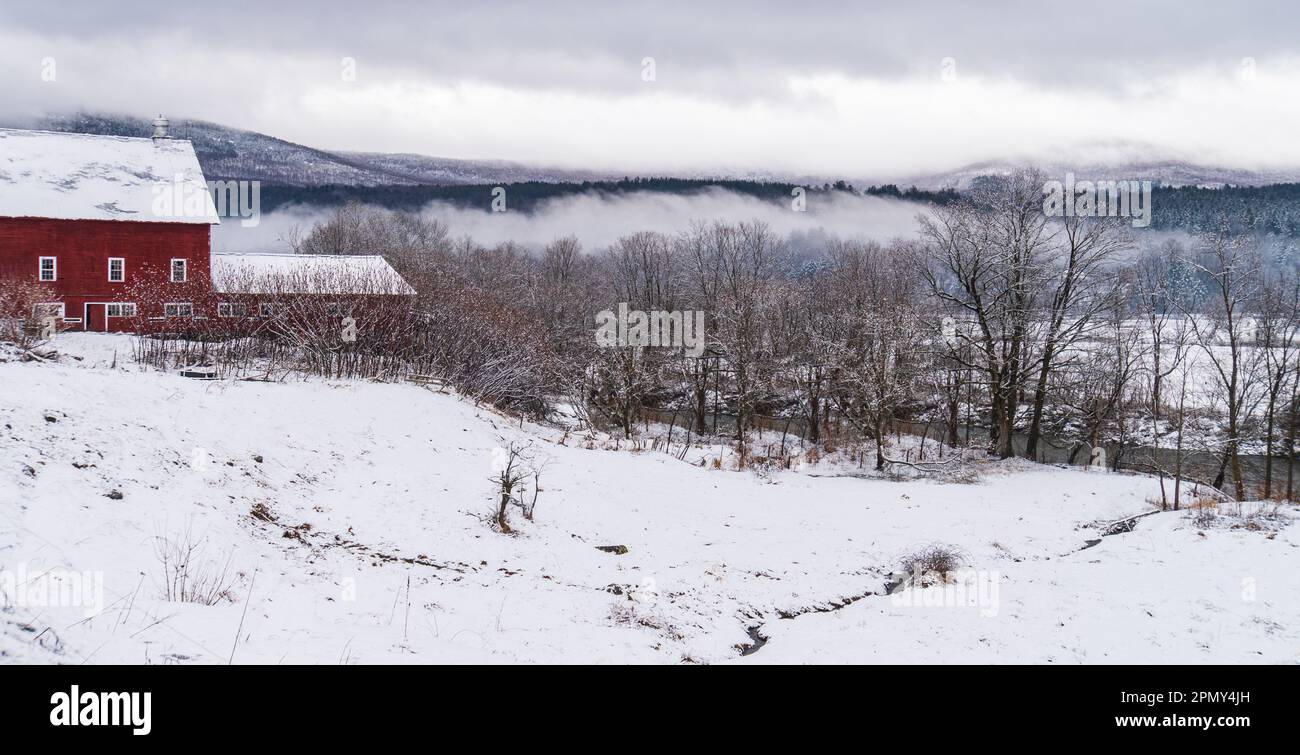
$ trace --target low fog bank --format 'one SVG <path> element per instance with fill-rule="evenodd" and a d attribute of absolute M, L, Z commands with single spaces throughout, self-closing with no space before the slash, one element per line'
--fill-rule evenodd
<path fill-rule="evenodd" d="M 908 201 L 838 192 L 807 195 L 805 211 L 795 211 L 792 200 L 775 202 L 720 189 L 684 195 L 655 192 L 636 192 L 618 195 L 595 192 L 547 200 L 530 212 L 517 211 L 493 212 L 456 207 L 442 202 L 431 203 L 421 212 L 445 221 L 454 237 L 469 236 L 487 247 L 509 240 L 537 250 L 558 237 L 575 234 L 588 252 L 608 247 L 624 236 L 641 231 L 673 233 L 687 229 L 693 221 L 764 221 L 798 247 L 825 236 L 884 240 L 916 234 L 918 214 L 927 211 L 925 205 Z M 238 219 L 226 219 L 213 233 L 214 250 L 254 252 L 291 251 L 287 240 L 296 228 L 305 234 L 313 225 L 331 215 L 335 208 L 293 206 L 263 215 L 257 227 L 244 227 Z"/>
<path fill-rule="evenodd" d="M 771 201 L 718 188 L 690 194 L 676 194 L 649 191 L 615 194 L 592 192 L 546 200 L 530 211 L 510 210 L 507 196 L 507 212 L 489 212 L 434 201 L 421 211 L 446 223 L 453 238 L 470 237 L 485 247 L 511 241 L 536 251 L 558 237 L 576 235 L 588 253 L 616 244 L 619 238 L 641 231 L 673 233 L 685 230 L 695 221 L 738 221 L 763 220 L 797 252 L 814 252 L 830 238 L 888 240 L 916 236 L 919 216 L 929 211 L 925 204 L 898 199 L 833 192 L 808 194 L 805 211 L 795 211 L 791 200 Z M 212 233 L 215 252 L 288 252 L 295 231 L 304 236 L 315 224 L 328 218 L 338 208 L 294 205 L 261 216 L 257 227 L 245 227 L 238 218 L 224 220 Z M 1133 248 L 1117 256 L 1117 263 L 1132 258 L 1142 250 L 1158 248 L 1171 240 L 1189 248 L 1198 244 L 1197 239 L 1186 231 L 1145 229 L 1133 230 Z M 1295 255 L 1293 239 L 1265 239 L 1265 260 Z"/>

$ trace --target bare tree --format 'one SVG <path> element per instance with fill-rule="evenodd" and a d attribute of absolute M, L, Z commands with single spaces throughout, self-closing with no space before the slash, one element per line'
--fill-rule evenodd
<path fill-rule="evenodd" d="M 680 284 L 674 246 L 668 237 L 655 232 L 641 232 L 624 237 L 605 254 L 605 271 L 616 301 L 609 304 L 611 309 L 625 306 L 628 311 L 674 310 L 677 304 Z M 631 437 L 633 428 L 641 413 L 647 393 L 658 384 L 657 376 L 669 356 L 669 350 L 636 343 L 624 343 L 600 350 L 595 356 L 596 381 L 594 399 L 622 429 L 625 437 Z"/>
<path fill-rule="evenodd" d="M 1296 369 L 1296 340 L 1300 333 L 1300 283 L 1292 272 L 1288 271 L 1268 278 L 1264 283 L 1259 301 L 1256 331 L 1256 347 L 1262 350 L 1265 412 L 1265 469 L 1263 497 L 1270 498 L 1273 494 L 1273 468 L 1277 422 L 1283 392 Z"/>
<path fill-rule="evenodd" d="M 884 469 L 888 461 L 884 449 L 885 437 L 901 406 L 913 398 L 926 351 L 918 347 L 925 339 L 926 327 L 918 305 L 918 284 L 909 246 L 897 244 L 886 250 L 874 243 L 838 245 L 831 254 L 832 297 L 838 303 L 835 320 L 843 325 L 832 356 L 832 394 L 842 416 L 859 427 L 875 444 L 877 469 Z"/>
<path fill-rule="evenodd" d="M 384 210 L 375 210 L 356 202 L 351 202 L 337 210 L 327 219 L 313 227 L 306 237 L 302 238 L 295 251 L 310 254 L 357 254 L 368 248 L 374 237 L 368 228 L 375 213 L 382 213 Z"/>
<path fill-rule="evenodd" d="M 1137 379 L 1146 360 L 1149 347 L 1141 330 L 1128 324 L 1127 311 L 1121 304 L 1109 308 L 1100 322 L 1105 329 L 1097 334 L 1099 343 L 1074 363 L 1069 386 L 1064 392 L 1065 400 L 1085 422 L 1083 441 L 1093 450 L 1104 448 L 1107 438 L 1104 431 L 1113 427 L 1118 440 L 1116 452 L 1108 462 L 1112 468 L 1117 467 L 1123 450 L 1128 424 L 1127 409 L 1141 403 L 1135 394 Z M 1076 454 L 1085 445 L 1081 442 L 1075 449 Z"/>
<path fill-rule="evenodd" d="M 1186 379 L 1188 371 L 1187 358 L 1190 341 L 1190 331 L 1187 318 L 1179 314 L 1177 300 L 1197 299 L 1194 291 L 1195 281 L 1185 274 L 1186 266 L 1181 263 L 1182 247 L 1171 240 L 1160 250 L 1146 252 L 1136 260 L 1131 274 L 1138 326 L 1142 330 L 1149 356 L 1144 371 L 1146 404 L 1153 442 L 1158 444 L 1163 433 L 1167 401 L 1166 384 L 1177 372 L 1181 381 L 1178 386 L 1177 409 L 1169 418 L 1176 419 L 1177 444 L 1173 472 L 1175 478 L 1173 508 L 1179 508 L 1180 479 L 1182 463 L 1182 435 L 1185 423 Z M 1163 507 L 1169 507 L 1169 500 L 1165 485 L 1166 467 L 1155 462 L 1155 470 L 1159 477 Z"/>
<path fill-rule="evenodd" d="M 493 510 L 493 523 L 502 534 L 512 534 L 514 530 L 509 523 L 509 509 L 512 505 L 520 508 L 526 519 L 532 520 L 538 494 L 540 490 L 540 479 L 544 466 L 538 462 L 532 442 L 511 441 L 493 451 L 494 474 L 490 479 L 494 486 L 497 498 Z M 531 479 L 535 486 L 531 501 L 526 501 L 524 486 Z"/>
<path fill-rule="evenodd" d="M 1187 257 L 1187 261 L 1207 282 L 1207 292 L 1199 312 L 1184 308 L 1195 342 L 1206 357 L 1205 362 L 1225 401 L 1227 417 L 1227 436 L 1223 451 L 1225 466 L 1231 469 L 1236 499 L 1243 500 L 1246 494 L 1240 455 L 1242 426 L 1259 385 L 1259 361 L 1257 351 L 1251 348 L 1256 324 L 1250 314 L 1259 297 L 1262 283 L 1260 257 L 1251 237 L 1224 222 L 1218 229 L 1201 237 L 1201 253 Z"/>
<path fill-rule="evenodd" d="M 1096 316 L 1114 305 L 1118 287 L 1116 277 L 1106 272 L 1105 265 L 1130 244 L 1122 218 L 1087 218 L 1074 216 L 1059 221 L 1056 233 L 1057 249 L 1049 253 L 1047 279 L 1051 294 L 1040 317 L 1047 323 L 1036 357 L 1038 375 L 1034 387 L 1032 408 L 1024 456 L 1036 460 L 1044 410 L 1052 371 L 1060 359 L 1068 359 L 1075 344 L 1091 335 Z"/>
<path fill-rule="evenodd" d="M 793 280 L 784 281 L 775 286 L 769 314 L 768 327 L 772 342 L 774 372 L 779 373 L 781 390 L 791 395 L 804 421 L 807 441 L 815 444 L 821 441 L 821 428 L 827 412 L 829 380 L 833 357 L 839 350 L 835 340 L 838 324 L 834 321 L 837 315 L 836 298 L 841 292 L 834 290 L 830 266 L 822 259 L 816 267 L 797 272 Z"/>
<path fill-rule="evenodd" d="M 721 256 L 715 253 L 714 230 L 705 224 L 697 222 L 675 239 L 679 257 L 682 261 L 690 303 L 705 312 L 705 341 L 710 347 L 717 344 L 718 319 L 717 304 L 722 285 Z M 684 364 L 689 381 L 695 433 L 704 434 L 708 428 L 706 422 L 710 380 L 714 380 L 715 390 L 719 381 L 718 370 L 720 359 L 711 352 Z"/>
<path fill-rule="evenodd" d="M 736 438 L 741 466 L 746 460 L 746 433 L 751 424 L 762 375 L 764 352 L 768 345 L 764 324 L 764 307 L 768 301 L 783 250 L 781 243 L 765 223 L 754 221 L 731 226 L 718 225 L 713 228 L 711 253 L 716 255 L 721 273 L 721 285 L 717 304 L 718 340 L 726 355 L 736 396 Z"/>
<path fill-rule="evenodd" d="M 991 451 L 1004 458 L 1014 455 L 1014 424 L 1027 379 L 1035 366 L 1032 349 L 1036 339 L 1033 331 L 1042 325 L 1038 316 L 1041 295 L 1048 288 L 1048 265 L 1054 241 L 1053 232 L 1042 209 L 1042 176 L 1036 172 L 1023 170 L 976 192 L 970 197 L 919 218 L 928 261 L 921 270 L 932 294 L 941 302 L 953 306 L 974 323 L 973 335 L 959 329 L 959 338 L 972 340 L 974 358 L 968 366 L 983 372 L 990 398 Z"/>

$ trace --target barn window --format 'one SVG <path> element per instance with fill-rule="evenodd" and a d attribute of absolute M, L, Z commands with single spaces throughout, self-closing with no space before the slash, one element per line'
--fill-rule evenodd
<path fill-rule="evenodd" d="M 166 303 L 164 306 L 164 317 L 193 317 L 193 307 L 191 303 Z"/>
<path fill-rule="evenodd" d="M 136 305 L 133 303 L 110 303 L 106 305 L 106 317 L 134 317 L 136 314 Z"/>
<path fill-rule="evenodd" d="M 108 282 L 123 282 L 125 278 L 125 258 L 108 258 Z"/>
<path fill-rule="evenodd" d="M 39 257 L 39 281 L 53 281 L 57 280 L 57 258 L 52 256 L 44 257 Z"/>
<path fill-rule="evenodd" d="M 229 318 L 246 317 L 248 310 L 247 304 L 241 303 L 222 302 L 218 304 L 218 317 L 225 318 Z"/>
<path fill-rule="evenodd" d="M 63 318 L 65 314 L 65 305 L 62 303 L 40 303 L 33 306 L 33 314 L 35 319 L 40 320 L 46 317 L 52 317 Z"/>
<path fill-rule="evenodd" d="M 264 318 L 271 318 L 275 316 L 275 305 L 272 303 L 259 303 L 259 315 Z"/>
<path fill-rule="evenodd" d="M 171 282 L 176 283 L 183 283 L 187 281 L 187 273 L 188 263 L 186 259 L 171 259 Z"/>

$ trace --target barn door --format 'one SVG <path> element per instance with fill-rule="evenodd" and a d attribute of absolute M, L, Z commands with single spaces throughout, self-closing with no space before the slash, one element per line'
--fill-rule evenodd
<path fill-rule="evenodd" d="M 86 304 L 86 321 L 83 328 L 87 331 L 98 332 L 103 332 L 107 331 L 106 305 L 102 304 Z"/>

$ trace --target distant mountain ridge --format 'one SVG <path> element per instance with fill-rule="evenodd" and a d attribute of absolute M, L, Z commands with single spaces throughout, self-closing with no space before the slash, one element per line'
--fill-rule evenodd
<path fill-rule="evenodd" d="M 335 154 L 340 158 L 395 177 L 421 184 L 450 185 L 497 183 L 516 183 L 532 181 L 580 183 L 586 181 L 615 180 L 620 176 L 600 172 L 558 169 L 545 169 L 514 162 L 497 160 L 479 161 L 436 157 L 407 153 L 340 152 Z"/>
<path fill-rule="evenodd" d="M 1259 171 L 1196 164 L 1175 159 L 1124 161 L 1112 163 L 1070 163 L 1059 161 L 987 161 L 971 164 L 955 170 L 910 177 L 896 183 L 929 190 L 946 189 L 966 190 L 977 178 L 1004 175 L 1023 168 L 1036 167 L 1052 178 L 1063 180 L 1067 172 L 1082 180 L 1148 180 L 1155 184 L 1171 187 L 1198 186 L 1212 188 L 1227 186 L 1259 186 L 1300 182 L 1300 169 Z"/>
<path fill-rule="evenodd" d="M 202 121 L 175 119 L 171 121 L 171 136 L 192 141 L 206 177 L 210 180 L 244 179 L 279 185 L 302 186 L 329 184 L 369 186 L 414 183 L 341 158 L 326 151 L 308 147 L 254 132 L 240 130 Z M 122 136 L 149 136 L 152 132 L 151 120 L 127 116 L 80 113 L 67 116 L 48 116 L 28 126 L 48 130 Z"/>
<path fill-rule="evenodd" d="M 619 177 L 604 173 L 541 168 L 505 161 L 479 161 L 430 157 L 421 155 L 326 151 L 266 135 L 200 120 L 171 119 L 171 136 L 192 142 L 206 177 L 211 180 L 258 180 L 270 185 L 293 187 L 342 186 L 364 187 L 509 183 L 529 181 L 558 182 L 613 179 Z M 54 115 L 28 122 L 6 124 L 12 127 L 119 136 L 147 136 L 152 133 L 152 119 L 117 115 L 82 113 L 71 115 Z"/>
<path fill-rule="evenodd" d="M 618 180 L 636 173 L 547 167 L 501 160 L 470 160 L 405 153 L 384 153 L 322 150 L 255 132 L 200 120 L 172 119 L 172 136 L 192 141 L 205 175 L 212 180 L 258 180 L 269 185 L 302 188 L 331 186 L 348 187 L 457 186 L 535 182 L 546 183 L 577 183 Z M 861 177 L 782 174 L 778 171 L 753 170 L 677 171 L 672 177 L 699 180 L 720 179 L 786 183 L 808 186 L 830 185 L 843 178 L 858 186 L 890 184 L 927 190 L 966 189 L 981 176 L 1000 175 L 1034 164 L 1053 177 L 1070 172 L 1080 178 L 1149 180 L 1167 186 L 1257 186 L 1300 182 L 1300 169 L 1255 171 L 1203 165 L 1176 159 L 1145 160 L 1120 160 L 1107 164 L 1072 164 L 1062 161 L 999 160 L 975 163 L 952 170 L 904 177 Z M 152 131 L 151 118 L 94 113 L 79 113 L 71 115 L 50 115 L 32 122 L 6 124 L 14 127 L 121 136 L 148 136 Z M 1141 152 L 1130 144 L 1130 152 Z"/>

